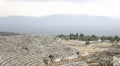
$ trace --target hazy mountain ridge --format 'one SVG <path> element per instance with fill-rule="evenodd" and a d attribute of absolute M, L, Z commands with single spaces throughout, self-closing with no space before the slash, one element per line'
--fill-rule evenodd
<path fill-rule="evenodd" d="M 4 17 L 0 17 L 0 29 L 1 27 L 0 31 L 4 31 L 5 33 L 5 31 L 25 33 L 38 33 L 55 34 L 65 33 L 69 33 L 74 32 L 72 33 L 78 32 L 92 34 L 90 33 L 101 34 L 111 34 L 109 35 L 119 34 L 119 30 L 120 26 L 119 28 L 120 20 L 118 19 L 114 19 L 110 17 L 101 16 L 97 16 L 83 15 L 68 15 L 58 14 L 60 15 L 55 14 L 57 15 L 53 15 L 42 17 L 35 17 L 19 16 L 14 16 Z"/>
<path fill-rule="evenodd" d="M 6 36 L 17 35 L 21 35 L 19 33 L 9 32 L 0 32 L 0 36 Z"/>

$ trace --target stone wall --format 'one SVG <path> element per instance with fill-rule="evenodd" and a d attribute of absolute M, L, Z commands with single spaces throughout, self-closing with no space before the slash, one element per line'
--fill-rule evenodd
<path fill-rule="evenodd" d="M 113 57 L 113 66 L 120 66 L 120 55 L 117 55 Z"/>

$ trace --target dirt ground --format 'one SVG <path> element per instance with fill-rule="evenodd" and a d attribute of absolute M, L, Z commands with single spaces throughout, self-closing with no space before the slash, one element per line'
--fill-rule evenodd
<path fill-rule="evenodd" d="M 82 53 L 84 54 L 88 54 L 100 51 L 104 51 L 108 49 L 110 46 L 111 48 L 112 43 L 111 43 L 108 41 L 101 42 L 95 41 L 91 42 L 89 45 L 85 45 L 85 41 L 71 40 L 61 40 L 62 43 L 71 47 L 72 48 L 74 48 L 78 50 Z"/>

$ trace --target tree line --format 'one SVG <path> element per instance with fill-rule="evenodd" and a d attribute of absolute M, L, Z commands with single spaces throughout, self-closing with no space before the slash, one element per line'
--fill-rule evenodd
<path fill-rule="evenodd" d="M 82 34 L 76 33 L 77 34 L 70 33 L 69 35 L 65 35 L 61 34 L 56 36 L 58 38 L 64 39 L 67 40 L 75 40 L 88 41 L 96 41 L 100 39 L 102 41 L 109 40 L 111 42 L 117 41 L 118 43 L 120 41 L 120 37 L 116 35 L 114 36 L 97 36 L 93 34 L 91 35 L 85 35 L 81 33 Z"/>

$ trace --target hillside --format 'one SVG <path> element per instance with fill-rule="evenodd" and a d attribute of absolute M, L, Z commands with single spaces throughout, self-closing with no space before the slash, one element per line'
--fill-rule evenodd
<path fill-rule="evenodd" d="M 19 35 L 19 33 L 9 32 L 0 32 L 0 36 L 6 36 L 15 35 Z"/>
<path fill-rule="evenodd" d="M 44 60 L 44 58 L 50 56 L 48 55 L 53 55 L 58 58 L 61 57 L 73 55 L 78 51 L 74 49 L 71 49 L 71 48 L 67 46 L 62 44 L 56 40 L 53 36 L 37 35 L 16 35 L 14 36 L 0 36 L 0 66 L 34 66 L 38 65 L 40 66 L 44 66 L 43 58 Z"/>

